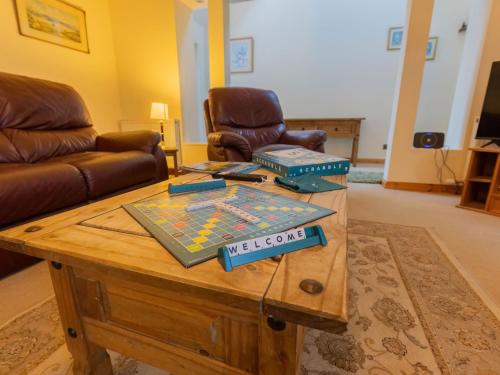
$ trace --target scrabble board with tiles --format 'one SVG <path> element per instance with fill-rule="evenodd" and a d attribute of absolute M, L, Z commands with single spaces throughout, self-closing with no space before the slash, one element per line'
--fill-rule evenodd
<path fill-rule="evenodd" d="M 266 235 L 290 229 L 334 213 L 332 210 L 246 186 L 235 184 L 220 189 L 174 196 L 165 195 L 152 199 L 129 204 L 122 206 L 187 268 L 216 256 L 219 248 L 226 244 Z"/>

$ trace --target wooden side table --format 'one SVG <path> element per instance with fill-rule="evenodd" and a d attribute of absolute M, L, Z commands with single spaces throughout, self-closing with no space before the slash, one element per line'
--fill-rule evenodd
<path fill-rule="evenodd" d="M 174 168 L 173 172 L 176 177 L 177 177 L 179 173 L 178 170 L 178 156 L 177 158 L 178 149 L 174 147 L 170 147 L 162 146 L 162 150 L 164 151 L 166 157 L 172 156 L 174 163 Z"/>
<path fill-rule="evenodd" d="M 306 118 L 302 119 L 285 119 L 286 127 L 291 130 L 325 130 L 329 137 L 344 138 L 352 138 L 352 144 L 351 163 L 356 166 L 358 158 L 358 152 L 361 122 L 366 118 Z"/>

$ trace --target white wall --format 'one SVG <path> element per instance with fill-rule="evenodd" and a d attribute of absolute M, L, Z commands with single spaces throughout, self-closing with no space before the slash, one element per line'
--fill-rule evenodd
<path fill-rule="evenodd" d="M 467 30 L 464 43 L 462 58 L 455 89 L 454 100 L 451 112 L 448 130 L 446 136 L 446 146 L 453 149 L 461 149 L 464 145 L 464 141 L 469 136 L 468 132 L 471 110 L 471 106 L 474 99 L 474 91 L 478 74 L 480 67 L 485 37 L 488 25 L 489 16 L 493 0 L 471 0 L 471 6 Z"/>
<path fill-rule="evenodd" d="M 179 0 L 176 3 L 176 23 L 180 81 L 182 116 L 183 119 L 184 143 L 197 143 L 206 142 L 206 138 L 204 122 L 203 101 L 207 96 L 209 85 L 208 58 L 208 12 L 207 8 L 201 9 L 192 9 Z"/>
<path fill-rule="evenodd" d="M 431 28 L 429 36 L 439 36 L 438 41 L 436 59 L 425 63 L 424 73 L 415 128 L 415 132 L 432 131 L 447 132 L 458 75 L 460 65 L 462 61 L 462 55 L 466 33 L 458 33 L 458 29 L 464 21 L 468 22 L 471 5 L 471 0 L 435 0 Z"/>
<path fill-rule="evenodd" d="M 360 145 L 360 158 L 383 158 L 385 153 L 381 147 L 386 143 L 400 52 L 386 50 L 387 32 L 390 27 L 403 25 L 405 20 L 406 0 L 306 0 L 256 0 L 231 4 L 230 19 L 230 29 L 232 38 L 252 36 L 255 42 L 255 72 L 248 74 L 231 74 L 231 86 L 246 86 L 273 89 L 279 96 L 286 117 L 367 117 L 362 126 Z M 327 152 L 343 155 L 350 155 L 350 141 L 336 139 L 328 141 Z"/>

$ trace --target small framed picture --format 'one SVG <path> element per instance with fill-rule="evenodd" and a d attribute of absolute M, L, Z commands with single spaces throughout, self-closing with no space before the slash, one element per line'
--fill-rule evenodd
<path fill-rule="evenodd" d="M 86 19 L 85 11 L 80 8 L 61 0 L 14 0 L 16 8 L 19 31 L 21 35 L 84 52 L 89 54 L 89 49 L 87 36 Z"/>
<path fill-rule="evenodd" d="M 240 38 L 230 39 L 230 73 L 249 73 L 253 72 L 253 37 L 246 37 L 244 38 Z"/>
<path fill-rule="evenodd" d="M 438 37 L 430 37 L 428 40 L 427 46 L 426 49 L 426 60 L 433 60 L 436 58 L 436 54 L 438 41 Z"/>
<path fill-rule="evenodd" d="M 403 40 L 403 32 L 404 28 L 402 27 L 393 27 L 389 29 L 388 34 L 387 46 L 387 50 L 397 50 L 401 49 L 402 44 Z"/>

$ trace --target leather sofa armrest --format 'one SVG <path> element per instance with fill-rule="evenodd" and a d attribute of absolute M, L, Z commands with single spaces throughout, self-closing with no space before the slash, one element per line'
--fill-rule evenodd
<path fill-rule="evenodd" d="M 237 150 L 244 156 L 245 160 L 251 160 L 252 156 L 252 148 L 250 144 L 247 139 L 240 135 L 236 133 L 232 132 L 214 132 L 208 134 L 208 145 L 217 148 L 233 148 Z"/>
<path fill-rule="evenodd" d="M 147 130 L 142 131 L 115 132 L 99 135 L 96 140 L 96 147 L 97 151 L 119 152 L 130 151 L 142 151 L 148 153 L 153 153 L 156 147 L 160 142 L 161 138 L 159 133 Z"/>
<path fill-rule="evenodd" d="M 325 143 L 327 139 L 327 135 L 326 131 L 322 130 L 313 130 L 291 131 L 288 130 L 283 134 L 279 140 L 279 143 L 283 144 L 296 145 L 302 146 L 308 149 L 312 150 L 316 150 L 322 148 L 321 146 Z"/>

